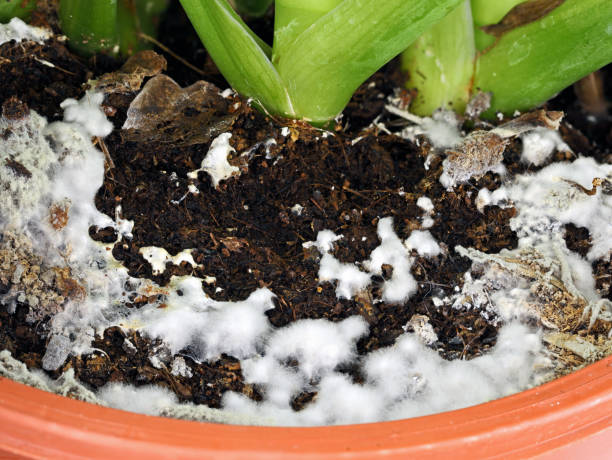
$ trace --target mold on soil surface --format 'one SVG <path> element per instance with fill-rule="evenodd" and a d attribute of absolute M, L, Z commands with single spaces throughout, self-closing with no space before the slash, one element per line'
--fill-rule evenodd
<path fill-rule="evenodd" d="M 476 200 L 479 189 L 497 190 L 501 182 L 500 174 L 490 172 L 448 191 L 440 184 L 443 156 L 430 156 L 432 147 L 423 136 L 414 142 L 389 133 L 400 129 L 402 121 L 383 109 L 397 87 L 396 67 L 392 63 L 365 83 L 354 96 L 343 116 L 328 133 L 299 122 L 267 118 L 236 95 L 224 95 L 211 84 L 199 89 L 191 105 L 176 107 L 171 97 L 155 97 L 160 111 L 170 115 L 154 119 L 154 125 L 121 131 L 137 91 L 107 91 L 104 108 L 116 129 L 100 145 L 108 156 L 105 181 L 96 198 L 97 209 L 112 217 L 120 204 L 122 218 L 134 222 L 132 237 L 115 242 L 112 252 L 134 278 L 148 278 L 165 287 L 173 275 L 191 275 L 214 280 L 201 286 L 210 298 L 220 301 L 243 300 L 257 288 L 268 287 L 276 296 L 274 308 L 266 313 L 273 326 L 280 327 L 304 318 L 323 318 L 336 322 L 357 314 L 369 324 L 369 334 L 357 343 L 360 355 L 393 344 L 415 317 L 426 317 L 438 339 L 430 345 L 445 359 L 469 359 L 483 354 L 496 344 L 498 325 L 485 319 L 478 310 L 437 303 L 457 293 L 472 262 L 453 250 L 458 245 L 490 254 L 517 247 L 517 237 L 509 225 L 517 210 L 511 207 L 486 206 L 479 211 Z M 170 389 L 182 400 L 219 408 L 224 391 L 233 390 L 257 401 L 261 391 L 244 380 L 239 360 L 226 355 L 214 362 L 196 362 L 187 349 L 179 353 L 193 371 L 188 375 L 177 375 L 167 370 L 173 358 L 160 342 L 114 326 L 95 338 L 92 347 L 102 352 L 71 357 L 52 377 L 72 367 L 78 380 L 96 389 L 110 382 L 160 385 Z M 374 302 L 392 270 L 384 270 L 367 291 L 353 299 L 338 298 L 333 284 L 318 281 L 319 252 L 303 248 L 303 243 L 316 240 L 318 232 L 327 229 L 344 236 L 331 252 L 341 263 L 363 262 L 379 244 L 376 228 L 380 218 L 392 216 L 395 232 L 404 241 L 414 230 L 427 229 L 442 248 L 439 256 L 423 257 L 414 252 L 412 272 L 419 288 L 406 303 Z M 51 120 L 59 119 L 59 102 L 84 95 L 83 82 L 101 73 L 94 63 L 77 59 L 56 39 L 43 44 L 0 45 L 0 102 L 15 97 Z M 0 307 L 0 350 L 6 349 L 31 369 L 40 369 L 49 329 L 48 316 L 33 319 L 25 299 L 12 314 Z M 550 107 L 569 113 L 559 131 L 568 146 L 602 162 L 610 162 L 611 120 L 586 121 L 569 90 L 550 103 Z M 231 132 L 230 144 L 235 151 L 229 162 L 240 171 L 214 188 L 209 175 L 201 171 L 192 179 L 188 174 L 198 169 L 214 138 L 222 132 Z M 141 249 L 153 246 L 164 248 L 172 255 L 191 248 L 194 263 L 168 264 L 162 273 L 154 273 L 152 265 L 143 257 Z M 514 139 L 504 153 L 504 166 L 512 174 L 538 170 L 553 161 L 573 159 L 571 152 L 558 152 L 538 168 L 519 162 L 521 141 Z M 568 248 L 584 256 L 591 246 L 589 230 L 567 224 L 564 237 Z M 593 270 L 600 296 L 612 300 L 610 260 L 595 262 Z M 199 80 L 169 57 L 167 74 L 183 86 Z M 574 332 L 595 342 L 606 336 L 610 327 L 599 320 L 589 332 L 583 323 Z M 110 244 L 118 239 L 113 228 L 89 229 L 92 239 Z M 12 257 L 6 244 L 0 250 L 0 270 L 9 273 Z M 169 45 L 187 50 L 198 65 L 207 63 L 203 50 Z M 434 210 L 428 215 L 416 203 L 421 196 L 431 199 Z M 315 395 L 304 393 L 293 401 L 295 410 L 305 406 Z M 148 297 L 131 298 L 130 308 L 137 309 L 152 301 Z M 0 295 L 9 292 L 12 282 L 9 276 L 0 277 Z M 204 66 L 214 84 L 224 84 L 209 62 Z M 588 362 L 568 352 L 567 360 L 575 367 Z M 362 377 L 356 369 L 344 370 L 358 383 Z M 155 365 L 154 356 L 164 365 Z"/>

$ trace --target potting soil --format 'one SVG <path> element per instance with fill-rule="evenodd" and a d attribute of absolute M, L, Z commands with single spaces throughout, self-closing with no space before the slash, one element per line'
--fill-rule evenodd
<path fill-rule="evenodd" d="M 0 44 L 0 91 L 3 104 L 0 183 L 4 189 L 0 257 L 0 349 L 5 350 L 0 371 L 63 392 L 57 378 L 71 381 L 69 394 L 106 405 L 148 413 L 235 423 L 311 425 L 365 422 L 418 416 L 487 401 L 540 384 L 609 354 L 611 208 L 610 121 L 597 123 L 598 134 L 589 141 L 566 119 L 545 129 L 535 121 L 555 114 L 542 112 L 528 118 L 528 129 L 504 137 L 495 133 L 510 120 L 500 120 L 495 125 L 446 113 L 430 119 L 407 120 L 400 116 L 407 94 L 397 90 L 392 64 L 365 83 L 331 130 L 319 130 L 300 122 L 272 119 L 254 110 L 243 98 L 205 82 L 184 88 L 160 73 L 159 58 L 148 53 L 130 70 L 101 77 L 103 70 L 117 70 L 112 62 L 93 63 L 93 72 L 54 38 L 44 43 L 26 42 Z M 476 129 L 499 137 L 492 155 L 479 157 Z M 583 116 L 565 94 L 550 106 L 564 102 L 569 117 Z M 138 72 L 150 79 L 125 86 L 116 82 Z"/>

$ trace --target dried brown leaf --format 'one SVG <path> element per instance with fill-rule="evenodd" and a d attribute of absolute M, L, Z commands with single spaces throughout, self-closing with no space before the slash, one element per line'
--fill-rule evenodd
<path fill-rule="evenodd" d="M 2 105 L 2 115 L 5 119 L 13 121 L 23 119 L 29 115 L 29 109 L 26 103 L 25 103 L 20 100 L 15 96 L 11 96 L 11 97 L 5 100 Z"/>
<path fill-rule="evenodd" d="M 446 151 L 448 169 L 456 175 L 459 182 L 462 182 L 472 176 L 479 176 L 490 170 L 503 160 L 503 154 L 509 141 L 491 131 L 476 130 L 470 133 L 456 149 L 450 149 Z"/>
<path fill-rule="evenodd" d="M 221 243 L 231 252 L 235 252 L 240 251 L 242 248 L 250 246 L 248 240 L 242 238 L 232 237 L 227 237 L 225 238 L 220 238 Z"/>
<path fill-rule="evenodd" d="M 64 228 L 67 224 L 69 220 L 69 215 L 70 205 L 67 201 L 62 203 L 54 203 L 51 207 L 49 211 L 49 222 L 55 230 L 60 230 Z"/>
<path fill-rule="evenodd" d="M 105 74 L 99 78 L 96 84 L 96 88 L 107 93 L 129 93 L 139 90 L 145 78 L 154 76 L 159 74 L 167 68 L 167 63 L 164 57 L 151 50 L 145 50 L 137 53 L 130 57 L 118 71 Z"/>
<path fill-rule="evenodd" d="M 514 29 L 536 21 L 544 17 L 565 2 L 565 0 L 529 0 L 515 6 L 505 15 L 499 23 L 480 27 L 483 31 L 498 38 Z"/>
<path fill-rule="evenodd" d="M 475 94 L 474 94 L 468 103 L 464 113 L 466 117 L 473 120 L 478 118 L 481 114 L 490 108 L 491 103 L 492 93 L 479 91 Z"/>
<path fill-rule="evenodd" d="M 185 146 L 210 142 L 213 138 L 229 129 L 239 113 L 227 114 L 228 101 L 220 95 L 219 89 L 213 84 L 203 81 L 199 81 L 188 87 L 182 88 L 171 78 L 162 74 L 154 77 L 147 82 L 139 94 L 132 102 L 127 112 L 127 118 L 122 128 L 122 140 L 149 143 L 170 143 L 180 146 Z"/>
<path fill-rule="evenodd" d="M 491 131 L 504 138 L 509 138 L 517 136 L 525 132 L 538 128 L 545 128 L 554 130 L 558 130 L 564 114 L 559 111 L 548 111 L 541 109 L 526 113 L 503 124 Z"/>

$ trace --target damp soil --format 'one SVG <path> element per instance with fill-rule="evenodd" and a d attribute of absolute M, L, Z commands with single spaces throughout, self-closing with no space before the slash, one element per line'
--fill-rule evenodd
<path fill-rule="evenodd" d="M 275 308 L 266 313 L 276 328 L 307 317 L 336 321 L 359 314 L 368 322 L 371 332 L 357 343 L 360 354 L 393 344 L 413 315 L 425 315 L 439 338 L 432 346 L 445 359 L 468 359 L 483 354 L 496 343 L 497 329 L 476 311 L 434 306 L 433 299 L 452 295 L 472 263 L 452 250 L 457 244 L 489 253 L 517 247 L 517 238 L 508 225 L 516 210 L 488 206 L 480 213 L 474 201 L 480 188 L 498 189 L 501 179 L 492 172 L 448 192 L 439 183 L 442 158 L 435 158 L 426 170 L 423 166 L 431 148 L 424 138 L 417 144 L 387 133 L 372 123 L 376 120 L 396 129 L 402 123 L 384 111 L 385 100 L 396 90 L 400 76 L 393 62 L 366 82 L 357 92 L 328 135 L 303 123 L 272 119 L 254 109 L 238 96 L 222 97 L 215 88 L 207 94 L 205 123 L 197 109 L 178 113 L 179 125 L 157 126 L 160 136 L 152 143 L 150 136 L 120 131 L 136 92 L 110 94 L 104 104 L 116 130 L 104 140 L 109 155 L 105 180 L 95 199 L 98 209 L 112 217 L 120 203 L 124 219 L 134 220 L 133 238 L 114 244 L 113 255 L 137 278 L 150 278 L 164 287 L 173 275 L 214 276 L 215 282 L 202 287 L 215 300 L 244 300 L 255 288 L 266 287 L 276 294 Z M 190 378 L 172 375 L 164 365 L 155 367 L 149 358 L 155 355 L 165 364 L 173 362 L 170 355 L 164 357 L 163 345 L 133 332 L 114 327 L 95 339 L 93 347 L 104 352 L 70 358 L 52 377 L 72 367 L 78 379 L 96 389 L 109 382 L 162 385 L 174 391 L 181 400 L 218 407 L 224 391 L 233 390 L 258 400 L 258 389 L 244 381 L 238 360 L 228 355 L 209 363 L 194 362 L 188 349 L 180 352 L 194 372 Z M 390 269 L 355 300 L 337 299 L 334 286 L 317 280 L 319 253 L 302 247 L 304 242 L 315 240 L 318 231 L 328 229 L 343 236 L 332 253 L 342 262 L 363 261 L 377 245 L 376 224 L 381 217 L 393 216 L 395 233 L 403 240 L 415 229 L 421 229 L 424 212 L 415 203 L 423 195 L 434 203 L 433 226 L 429 230 L 444 250 L 435 258 L 417 257 L 412 269 L 419 290 L 404 304 L 373 303 Z M 15 97 L 51 120 L 62 118 L 59 103 L 68 97 L 82 97 L 87 79 L 120 66 L 110 59 L 84 60 L 73 56 L 58 39 L 43 44 L 9 43 L 0 46 L 0 102 Z M 568 113 L 560 129 L 564 140 L 572 149 L 603 162 L 611 160 L 612 126 L 609 120 L 588 121 L 570 89 L 551 102 L 550 107 Z M 48 318 L 28 323 L 28 305 L 20 304 L 13 315 L 0 308 L 0 349 L 7 349 L 31 369 L 40 369 L 48 328 Z M 238 153 L 230 160 L 242 172 L 214 188 L 207 174 L 200 172 L 196 180 L 187 179 L 187 173 L 197 169 L 208 150 L 212 136 L 219 124 L 232 133 L 230 143 Z M 184 41 L 167 43 L 171 48 L 184 51 L 184 57 L 204 69 L 205 76 L 197 74 L 169 56 L 166 74 L 184 86 L 203 78 L 223 88 L 224 82 L 195 37 L 182 31 Z M 164 273 L 156 276 L 138 250 L 148 246 L 164 247 L 171 255 L 190 248 L 198 266 L 168 264 Z M 569 249 L 585 255 L 590 246 L 588 229 L 566 226 L 564 235 Z M 519 163 L 520 145 L 516 140 L 506 150 L 503 162 L 511 174 L 533 169 Z M 601 294 L 611 300 L 610 263 L 600 262 L 593 267 Z M 90 229 L 91 237 L 109 243 L 117 239 L 112 229 Z M 195 120 L 205 136 L 187 139 L 179 127 L 193 125 Z M 162 31 L 186 30 L 181 18 L 162 24 Z M 315 394 L 298 395 L 293 404 L 297 410 L 307 404 Z M 130 307 L 138 309 L 151 300 L 143 296 L 133 299 Z M 559 153 L 549 161 L 570 160 L 572 155 Z M 359 372 L 348 367 L 344 371 L 360 381 Z M 11 281 L 0 285 L 0 294 L 9 290 Z M 188 184 L 196 185 L 200 194 L 189 193 Z"/>

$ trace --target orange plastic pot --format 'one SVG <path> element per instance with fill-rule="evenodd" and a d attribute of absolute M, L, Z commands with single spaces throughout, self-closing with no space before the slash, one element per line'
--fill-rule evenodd
<path fill-rule="evenodd" d="M 429 416 L 399 421 L 359 425 L 309 428 L 274 428 L 218 425 L 175 420 L 146 416 L 100 407 L 51 394 L 0 378 L 0 458 L 112 458 L 249 459 L 312 459 L 503 458 L 539 457 L 552 459 L 569 458 L 597 459 L 612 458 L 612 356 L 580 371 L 537 388 L 492 402 L 460 410 Z"/>

